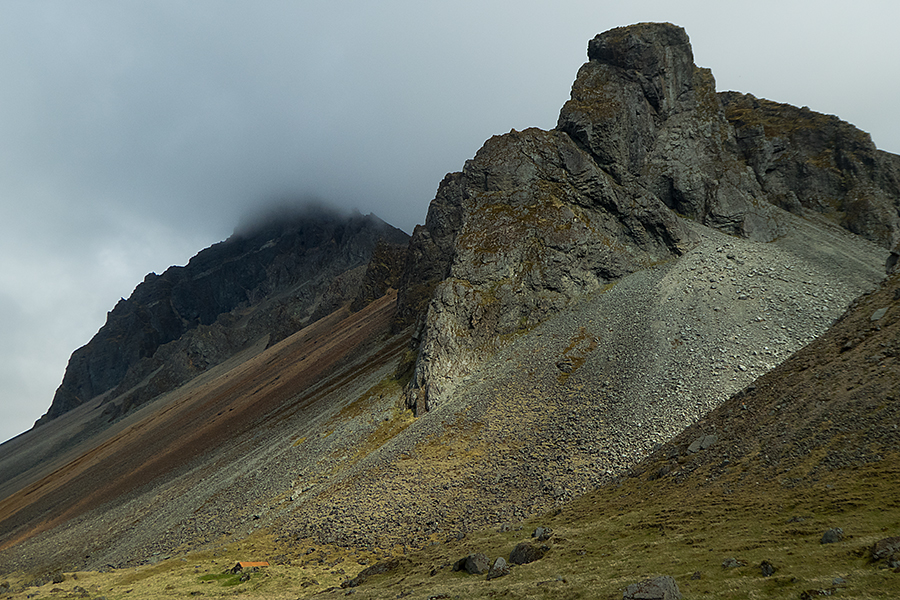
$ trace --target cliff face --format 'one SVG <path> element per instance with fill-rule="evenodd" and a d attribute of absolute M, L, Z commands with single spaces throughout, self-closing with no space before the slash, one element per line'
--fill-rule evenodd
<path fill-rule="evenodd" d="M 719 93 L 728 121 L 733 125 L 742 157 L 752 168 L 757 179 L 771 202 L 791 212 L 800 213 L 805 209 L 818 212 L 851 231 L 887 248 L 893 247 L 900 239 L 900 157 L 877 149 L 868 134 L 833 116 L 733 92 Z"/>
<path fill-rule="evenodd" d="M 74 352 L 50 408 L 39 424 L 102 394 L 114 397 L 134 389 L 125 404 L 137 404 L 169 389 L 264 337 L 271 345 L 356 296 L 365 268 L 379 239 L 393 244 L 406 243 L 407 235 L 371 215 L 345 218 L 325 211 L 311 209 L 293 216 L 264 223 L 200 252 L 183 267 L 171 267 L 161 275 L 149 274 L 127 300 L 123 298 L 107 316 L 107 321 L 90 342 Z M 119 405 L 107 408 L 114 416 L 128 407 Z"/>
<path fill-rule="evenodd" d="M 678 216 L 755 241 L 768 242 L 782 235 L 789 222 L 783 209 L 837 211 L 839 224 L 887 247 L 895 243 L 900 227 L 897 157 L 875 150 L 867 135 L 838 120 L 791 107 L 771 109 L 770 105 L 733 94 L 717 94 L 711 71 L 695 66 L 688 35 L 675 25 L 647 23 L 612 30 L 594 37 L 554 131 L 529 130 L 493 137 L 460 172 L 446 176 L 431 204 L 425 224 L 414 231 L 399 296 L 399 317 L 404 324 L 418 320 L 419 357 L 408 393 L 408 405 L 421 413 L 442 402 L 478 363 L 504 344 L 508 337 L 527 330 L 564 307 L 631 272 L 681 254 L 696 241 Z"/>

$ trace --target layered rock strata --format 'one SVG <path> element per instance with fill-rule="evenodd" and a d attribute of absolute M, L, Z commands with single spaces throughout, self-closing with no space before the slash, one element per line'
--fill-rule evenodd
<path fill-rule="evenodd" d="M 72 354 L 63 381 L 40 424 L 107 392 L 111 399 L 125 394 L 124 404 L 139 404 L 177 385 L 266 336 L 270 346 L 358 295 L 363 275 L 378 241 L 405 245 L 408 236 L 372 215 L 344 217 L 326 210 L 311 208 L 259 224 L 195 255 L 185 267 L 171 267 L 161 275 L 149 274 L 128 299 L 122 299 L 108 315 L 107 321 L 90 342 Z M 109 408 L 111 418 L 128 407 L 123 405 Z"/>

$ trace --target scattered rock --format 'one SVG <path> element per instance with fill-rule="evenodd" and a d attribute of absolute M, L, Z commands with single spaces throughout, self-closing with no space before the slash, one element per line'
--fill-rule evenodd
<path fill-rule="evenodd" d="M 487 578 L 489 580 L 501 577 L 509 574 L 510 570 L 510 567 L 502 557 L 497 557 L 493 564 L 488 571 Z"/>
<path fill-rule="evenodd" d="M 900 562 L 900 536 L 895 536 L 882 539 L 878 541 L 872 546 L 870 550 L 873 561 L 885 560 L 889 562 Z"/>
<path fill-rule="evenodd" d="M 835 592 L 835 588 L 827 588 L 825 589 L 814 589 L 808 590 L 801 592 L 800 596 L 800 600 L 812 600 L 821 596 L 832 596 Z"/>
<path fill-rule="evenodd" d="M 706 449 L 715 444 L 718 440 L 717 436 L 713 434 L 711 435 L 704 435 L 694 441 L 688 448 L 688 452 L 693 454 Z"/>
<path fill-rule="evenodd" d="M 545 541 L 549 539 L 552 534 L 552 530 L 549 528 L 541 527 L 537 527 L 533 533 L 532 532 L 532 537 L 537 539 L 539 541 Z"/>
<path fill-rule="evenodd" d="M 874 312 L 869 319 L 873 322 L 879 320 L 884 317 L 888 309 L 887 307 L 882 307 Z"/>
<path fill-rule="evenodd" d="M 545 545 L 537 546 L 527 542 L 521 542 L 511 552 L 509 562 L 514 564 L 521 565 L 530 563 L 540 559 L 547 553 L 549 547 Z"/>
<path fill-rule="evenodd" d="M 737 559 L 732 557 L 725 560 L 722 564 L 722 568 L 735 568 L 739 567 L 746 566 L 746 563 Z"/>
<path fill-rule="evenodd" d="M 760 564 L 760 569 L 763 577 L 771 577 L 776 571 L 776 569 L 769 561 L 765 560 Z"/>
<path fill-rule="evenodd" d="M 490 566 L 489 558 L 482 553 L 473 553 L 456 561 L 453 566 L 453 571 L 460 571 L 464 570 L 470 574 L 484 574 L 489 570 Z"/>
<path fill-rule="evenodd" d="M 836 543 L 842 541 L 844 533 L 841 528 L 831 528 L 824 533 L 820 541 L 821 545 L 822 544 Z"/>
<path fill-rule="evenodd" d="M 370 577 L 375 575 L 382 574 L 397 568 L 399 565 L 399 560 L 395 558 L 391 558 L 384 561 L 380 561 L 370 567 L 368 567 L 362 571 L 355 577 L 347 581 L 341 583 L 341 588 L 350 588 L 359 586 L 363 583 Z"/>
<path fill-rule="evenodd" d="M 632 584 L 627 587 L 623 595 L 623 600 L 681 600 L 682 596 L 674 579 L 670 576 L 661 576 L 655 578 L 646 580 L 640 583 Z"/>

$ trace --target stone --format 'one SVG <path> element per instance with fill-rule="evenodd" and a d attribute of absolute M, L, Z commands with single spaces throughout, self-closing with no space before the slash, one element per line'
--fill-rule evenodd
<path fill-rule="evenodd" d="M 900 536 L 894 536 L 881 539 L 874 544 L 870 550 L 872 559 L 876 561 L 891 559 L 896 554 L 900 553 Z"/>
<path fill-rule="evenodd" d="M 465 571 L 470 574 L 484 574 L 489 570 L 490 564 L 489 559 L 482 553 L 472 553 L 456 561 L 453 565 L 452 571 Z"/>
<path fill-rule="evenodd" d="M 549 539 L 552 534 L 552 530 L 549 528 L 541 527 L 537 527 L 532 534 L 532 537 L 540 541 L 545 541 Z"/>
<path fill-rule="evenodd" d="M 886 307 L 881 308 L 874 311 L 870 318 L 871 322 L 877 321 L 884 317 L 887 312 L 888 308 Z"/>
<path fill-rule="evenodd" d="M 380 561 L 371 566 L 364 569 L 353 578 L 341 583 L 341 588 L 351 588 L 359 586 L 366 581 L 369 577 L 389 572 L 399 567 L 399 559 L 393 558 Z"/>
<path fill-rule="evenodd" d="M 482 553 L 474 553 L 465 558 L 464 569 L 468 574 L 478 574 L 478 575 L 486 573 L 489 569 L 490 565 L 489 559 Z"/>
<path fill-rule="evenodd" d="M 682 595 L 674 579 L 670 576 L 660 576 L 637 583 L 629 585 L 626 589 L 623 595 L 623 600 L 682 600 Z"/>
<path fill-rule="evenodd" d="M 510 567 L 502 557 L 497 557 L 488 572 L 487 577 L 488 580 L 498 578 L 510 574 Z"/>
<path fill-rule="evenodd" d="M 760 565 L 761 574 L 765 577 L 770 577 L 776 572 L 776 568 L 768 561 L 764 559 Z"/>
<path fill-rule="evenodd" d="M 521 565 L 530 563 L 543 558 L 549 549 L 546 545 L 537 546 L 528 542 L 520 542 L 511 552 L 509 562 L 513 564 Z"/>
<path fill-rule="evenodd" d="M 722 567 L 727 569 L 730 568 L 735 568 L 739 567 L 746 566 L 746 563 L 735 558 L 728 558 L 722 562 Z"/>
<path fill-rule="evenodd" d="M 711 434 L 713 435 L 705 435 L 698 438 L 693 442 L 692 442 L 688 448 L 688 452 L 694 454 L 711 446 L 718 441 L 717 435 Z"/>
<path fill-rule="evenodd" d="M 842 541 L 844 533 L 841 528 L 831 528 L 826 531 L 823 535 L 820 541 L 821 544 L 825 544 L 836 543 Z"/>

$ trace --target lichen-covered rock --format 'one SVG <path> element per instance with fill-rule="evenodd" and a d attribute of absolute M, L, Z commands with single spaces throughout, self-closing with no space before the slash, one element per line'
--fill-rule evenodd
<path fill-rule="evenodd" d="M 694 243 L 693 235 L 659 199 L 637 186 L 621 186 L 564 132 L 532 129 L 491 138 L 459 174 L 445 178 L 430 209 L 426 225 L 416 229 L 411 240 L 408 267 L 400 286 L 399 315 L 413 315 L 428 300 L 419 358 L 411 388 L 410 405 L 420 413 L 441 401 L 467 374 L 509 336 L 531 328 L 581 296 L 594 292 L 622 276 L 684 252 Z"/>
<path fill-rule="evenodd" d="M 725 231 L 764 241 L 773 239 L 782 227 L 777 211 L 771 211 L 764 201 L 764 194 L 753 174 L 741 157 L 733 132 L 716 94 L 714 78 L 709 70 L 695 67 L 688 35 L 681 28 L 665 23 L 645 23 L 611 30 L 599 35 L 590 42 L 588 51 L 589 61 L 581 67 L 572 89 L 571 98 L 561 110 L 557 128 L 566 132 L 591 154 L 600 166 L 622 184 L 632 183 L 649 191 L 678 213 Z"/>
<path fill-rule="evenodd" d="M 817 113 L 806 107 L 800 108 L 734 92 L 722 92 L 719 96 L 723 104 L 726 116 L 735 129 L 737 142 L 744 159 L 752 167 L 757 179 L 772 202 L 794 212 L 807 209 L 820 213 L 848 229 L 887 248 L 893 247 L 900 239 L 900 157 L 877 149 L 868 134 L 834 116 Z"/>

